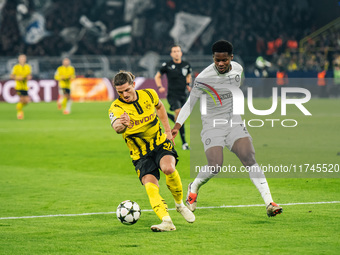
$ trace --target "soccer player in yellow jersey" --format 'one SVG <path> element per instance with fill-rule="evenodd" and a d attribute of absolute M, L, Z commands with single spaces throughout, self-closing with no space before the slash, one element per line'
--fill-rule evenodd
<path fill-rule="evenodd" d="M 62 62 L 62 66 L 59 66 L 56 71 L 54 78 L 59 82 L 59 86 L 62 90 L 62 94 L 63 94 L 59 102 L 59 98 L 58 101 L 58 108 L 62 108 L 64 114 L 69 114 L 71 111 L 71 107 L 72 101 L 70 95 L 70 88 L 71 80 L 75 78 L 75 71 L 74 67 L 70 65 L 70 61 L 68 58 L 64 58 Z M 61 106 L 59 103 L 61 100 Z"/>
<path fill-rule="evenodd" d="M 121 70 L 114 78 L 113 82 L 119 96 L 112 104 L 109 110 L 109 116 L 111 121 L 111 125 L 117 134 L 121 134 L 127 145 L 138 176 L 141 182 L 145 187 L 152 208 L 156 214 L 162 221 L 160 224 L 151 226 L 151 230 L 155 232 L 172 231 L 176 229 L 170 217 L 166 203 L 159 193 L 159 188 L 158 181 L 160 177 L 159 169 L 165 174 L 167 187 L 171 192 L 174 198 L 177 211 L 190 223 L 195 222 L 195 216 L 183 203 L 183 193 L 181 180 L 178 172 L 175 167 L 177 163 L 177 152 L 175 151 L 171 142 L 172 138 L 171 131 L 166 111 L 155 90 L 151 89 L 135 90 L 134 74 Z M 163 134 L 160 122 L 164 125 L 165 131 Z"/>
<path fill-rule="evenodd" d="M 16 106 L 17 112 L 17 118 L 19 119 L 23 119 L 24 117 L 23 107 L 29 103 L 28 88 L 27 81 L 31 79 L 32 79 L 31 70 L 31 69 L 30 65 L 26 63 L 27 57 L 26 59 L 26 55 L 22 54 L 17 58 L 19 63 L 14 66 L 11 73 L 10 77 L 16 81 L 15 89 L 20 98 L 19 101 Z"/>

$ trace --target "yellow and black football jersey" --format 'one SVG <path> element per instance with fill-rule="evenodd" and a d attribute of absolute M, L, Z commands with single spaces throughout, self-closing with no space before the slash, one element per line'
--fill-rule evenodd
<path fill-rule="evenodd" d="M 70 89 L 71 79 L 74 79 L 75 77 L 75 70 L 73 66 L 59 66 L 56 71 L 55 76 L 54 75 L 55 80 L 59 81 L 59 87 L 63 89 Z M 64 79 L 61 79 L 61 77 L 64 77 Z"/>
<path fill-rule="evenodd" d="M 28 90 L 27 81 L 27 75 L 28 77 L 31 73 L 31 66 L 28 64 L 23 65 L 19 64 L 15 64 L 17 65 L 13 66 L 12 73 L 13 74 L 16 76 L 21 76 L 25 78 L 25 79 L 21 81 L 17 80 L 16 81 L 15 89 L 18 90 Z"/>
<path fill-rule="evenodd" d="M 146 89 L 142 90 L 136 90 L 137 98 L 134 102 L 126 102 L 120 98 L 116 99 L 111 105 L 109 112 L 109 116 L 112 124 L 117 119 L 125 112 L 130 116 L 130 124 L 122 135 L 130 151 L 130 155 L 133 160 L 138 160 L 141 156 L 145 155 L 166 140 L 166 134 L 162 132 L 159 119 L 156 114 L 155 109 L 159 102 L 159 98 L 155 90 L 151 89 Z"/>

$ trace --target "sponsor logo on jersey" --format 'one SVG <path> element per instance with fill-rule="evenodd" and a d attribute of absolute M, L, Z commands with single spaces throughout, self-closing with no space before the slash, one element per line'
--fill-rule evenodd
<path fill-rule="evenodd" d="M 147 123 L 148 122 L 154 120 L 154 119 L 156 115 L 156 113 L 153 113 L 148 116 L 145 116 L 144 118 L 137 120 L 130 120 L 130 125 L 127 127 L 130 129 L 134 127 L 135 126 L 136 126 Z"/>
<path fill-rule="evenodd" d="M 232 94 L 233 93 L 229 92 L 228 93 L 220 95 L 220 98 L 223 99 L 227 99 L 232 98 Z"/>

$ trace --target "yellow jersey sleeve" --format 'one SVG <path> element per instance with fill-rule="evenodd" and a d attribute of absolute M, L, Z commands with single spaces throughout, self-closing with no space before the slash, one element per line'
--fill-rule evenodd
<path fill-rule="evenodd" d="M 17 75 L 17 69 L 18 71 L 17 66 L 18 65 L 14 65 L 12 69 L 11 75 L 12 74 L 13 75 Z"/>
<path fill-rule="evenodd" d="M 117 104 L 114 102 L 116 101 L 114 101 L 111 106 L 108 113 L 109 113 L 109 117 L 111 122 L 111 126 L 115 120 L 120 118 L 120 116 L 124 113 L 124 109 Z"/>
<path fill-rule="evenodd" d="M 54 79 L 58 81 L 61 79 L 60 75 L 61 77 L 60 71 L 60 67 L 58 67 L 55 73 L 54 78 Z"/>
<path fill-rule="evenodd" d="M 70 78 L 73 79 L 76 77 L 75 74 L 75 68 L 73 67 L 71 67 L 71 73 Z"/>
<path fill-rule="evenodd" d="M 31 66 L 27 64 L 27 75 L 26 76 L 30 75 L 32 73 L 31 68 Z"/>

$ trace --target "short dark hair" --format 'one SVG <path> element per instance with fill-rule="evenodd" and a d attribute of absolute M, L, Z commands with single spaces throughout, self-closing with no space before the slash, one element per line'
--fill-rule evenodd
<path fill-rule="evenodd" d="M 181 50 L 181 46 L 177 44 L 173 44 L 172 46 L 171 44 L 170 51 L 171 52 L 174 47 L 179 47 Z"/>
<path fill-rule="evenodd" d="M 128 82 L 129 84 L 133 84 L 135 77 L 132 73 L 127 71 L 121 70 L 120 70 L 118 74 L 116 74 L 113 80 L 114 87 L 115 86 L 119 86 L 124 84 Z"/>
<path fill-rule="evenodd" d="M 220 41 L 216 41 L 212 46 L 212 53 L 214 54 L 216 52 L 226 52 L 230 55 L 233 54 L 233 46 L 229 41 L 223 40 L 218 40 Z"/>

